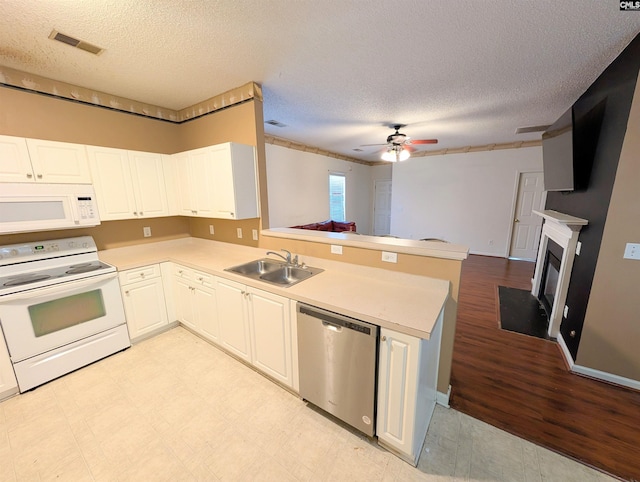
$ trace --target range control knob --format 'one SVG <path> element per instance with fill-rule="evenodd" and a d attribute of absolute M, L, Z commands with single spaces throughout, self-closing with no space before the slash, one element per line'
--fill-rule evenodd
<path fill-rule="evenodd" d="M 17 256 L 19 252 L 18 251 L 17 249 L 11 249 L 10 254 L 10 256 Z"/>

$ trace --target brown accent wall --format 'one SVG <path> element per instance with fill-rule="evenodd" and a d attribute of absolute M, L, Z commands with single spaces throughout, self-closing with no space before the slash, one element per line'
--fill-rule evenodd
<path fill-rule="evenodd" d="M 243 245 L 257 247 L 259 242 L 252 239 L 252 230 L 259 230 L 260 221 L 259 218 L 249 219 L 236 221 L 232 220 L 201 218 L 193 217 L 189 218 L 189 231 L 191 236 L 206 239 Z M 242 228 L 242 238 L 237 238 L 237 229 Z M 210 234 L 209 225 L 214 225 L 214 235 Z"/>
<path fill-rule="evenodd" d="M 462 261 L 410 255 L 399 253 L 397 264 L 390 264 L 381 261 L 381 251 L 343 246 L 343 254 L 339 256 L 330 253 L 330 245 L 328 244 L 297 240 L 293 240 L 276 237 L 260 237 L 259 247 L 268 250 L 286 249 L 296 254 L 322 258 L 343 262 L 385 269 L 451 281 L 451 296 L 447 304 L 443 328 L 438 378 L 438 391 L 446 395 L 450 382 L 451 368 L 457 313 Z"/>
<path fill-rule="evenodd" d="M 0 88 L 0 134 L 49 140 L 111 147 L 160 153 L 174 153 L 178 144 L 179 126 L 171 123 L 121 112 L 8 88 Z"/>
<path fill-rule="evenodd" d="M 640 298 L 637 293 L 640 282 L 640 260 L 623 259 L 626 242 L 640 243 L 638 184 L 640 177 L 640 163 L 637 156 L 640 151 L 640 82 L 637 81 L 619 161 L 588 305 L 576 363 L 582 366 L 640 381 L 640 352 L 637 347 L 640 340 Z"/>
<path fill-rule="evenodd" d="M 186 237 L 190 236 L 189 229 L 189 218 L 178 216 L 168 217 L 112 221 L 106 221 L 97 227 L 14 234 L 0 235 L 0 245 L 14 244 L 18 243 L 43 240 L 56 239 L 88 235 L 93 237 L 99 250 L 161 241 Z M 152 236 L 147 238 L 143 237 L 143 227 L 151 227 Z"/>

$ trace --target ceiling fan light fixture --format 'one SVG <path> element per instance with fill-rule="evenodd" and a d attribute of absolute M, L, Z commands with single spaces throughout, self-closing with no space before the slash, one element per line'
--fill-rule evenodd
<path fill-rule="evenodd" d="M 382 160 L 390 162 L 395 162 L 407 160 L 410 156 L 410 152 L 406 149 L 399 145 L 394 145 L 388 147 L 386 151 L 381 156 Z"/>

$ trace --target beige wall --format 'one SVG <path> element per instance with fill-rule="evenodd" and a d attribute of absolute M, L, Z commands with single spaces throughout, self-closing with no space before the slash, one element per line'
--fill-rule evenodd
<path fill-rule="evenodd" d="M 381 251 L 343 246 L 343 254 L 339 256 L 330 253 L 330 244 L 287 239 L 276 237 L 261 237 L 259 246 L 267 250 L 273 250 L 286 249 L 297 254 L 329 259 L 344 262 L 420 275 L 451 281 L 451 296 L 446 307 L 446 315 L 443 327 L 438 379 L 438 391 L 446 395 L 450 383 L 451 367 L 457 315 L 457 311 L 462 261 L 398 254 L 398 263 L 392 265 L 381 261 Z"/>
<path fill-rule="evenodd" d="M 576 361 L 578 365 L 610 373 L 634 380 L 640 380 L 640 297 L 639 293 L 640 279 L 640 260 L 623 259 L 626 242 L 640 243 L 640 202 L 638 196 L 640 174 L 640 82 L 637 82 L 617 171 L 592 287 Z"/>

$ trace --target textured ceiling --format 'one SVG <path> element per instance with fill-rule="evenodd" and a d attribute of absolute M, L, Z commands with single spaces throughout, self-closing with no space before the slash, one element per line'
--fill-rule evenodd
<path fill-rule="evenodd" d="M 516 127 L 550 124 L 575 101 L 640 30 L 640 13 L 619 11 L 619 1 L 495 0 L 456 2 L 448 0 L 135 0 L 0 0 L 0 65 L 147 103 L 179 110 L 251 81 L 263 85 L 265 120 L 275 119 L 288 127 L 265 126 L 266 133 L 368 161 L 380 159 L 375 147 L 356 152 L 359 145 L 383 142 L 391 131 L 385 124 L 407 123 L 404 133 L 415 139 L 438 137 L 440 144 L 420 149 L 439 149 L 540 139 L 540 134 L 515 135 Z M 52 28 L 107 49 L 98 57 L 48 39 Z"/>

